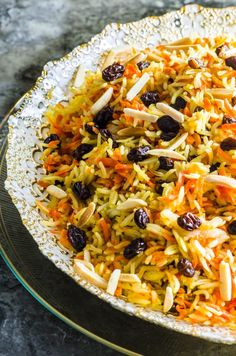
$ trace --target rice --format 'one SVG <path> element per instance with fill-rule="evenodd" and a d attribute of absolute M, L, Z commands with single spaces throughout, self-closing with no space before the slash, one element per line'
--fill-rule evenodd
<path fill-rule="evenodd" d="M 218 56 L 215 49 L 226 41 L 229 53 L 236 51 L 236 42 L 229 42 L 226 38 L 218 37 L 212 39 L 202 38 L 190 39 L 186 38 L 172 44 L 139 51 L 131 47 L 109 52 L 103 62 L 103 70 L 111 66 L 107 78 L 100 69 L 93 73 L 80 66 L 69 89 L 70 97 L 66 105 L 59 103 L 47 110 L 43 129 L 41 163 L 45 173 L 41 175 L 37 185 L 44 189 L 44 201 L 38 199 L 37 206 L 45 219 L 44 223 L 58 239 L 58 243 L 70 254 L 75 272 L 95 285 L 124 300 L 142 306 L 172 314 L 177 318 L 193 323 L 236 327 L 236 279 L 235 275 L 236 226 L 236 156 L 235 147 L 222 149 L 222 141 L 229 137 L 234 140 L 236 128 L 236 112 L 234 103 L 236 71 L 225 63 L 227 51 Z M 122 65 L 120 74 L 110 78 L 113 62 Z M 191 68 L 189 58 L 199 59 L 204 64 L 202 68 Z M 167 116 L 170 122 L 162 125 L 159 119 Z M 142 70 L 138 69 L 141 60 L 147 62 Z"/>

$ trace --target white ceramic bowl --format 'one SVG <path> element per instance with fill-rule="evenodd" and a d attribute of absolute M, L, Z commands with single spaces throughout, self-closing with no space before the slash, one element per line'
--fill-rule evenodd
<path fill-rule="evenodd" d="M 37 145 L 40 140 L 40 128 L 42 121 L 42 116 L 49 104 L 53 104 L 66 98 L 66 88 L 79 64 L 83 63 L 87 69 L 95 70 L 98 65 L 102 54 L 114 47 L 126 45 L 133 46 L 140 49 L 160 43 L 171 42 L 191 34 L 209 37 L 225 33 L 233 35 L 236 31 L 236 8 L 214 9 L 204 8 L 197 5 L 189 5 L 178 11 L 172 12 L 160 17 L 149 17 L 137 22 L 125 24 L 110 24 L 99 34 L 92 38 L 90 42 L 76 48 L 70 53 L 58 61 L 53 61 L 46 64 L 41 76 L 37 81 L 35 86 L 26 95 L 21 107 L 9 120 L 9 130 L 7 158 L 7 169 L 8 175 L 5 185 L 20 213 L 23 222 L 37 243 L 40 249 L 56 266 L 76 280 L 80 285 L 118 309 L 151 322 L 179 332 L 196 336 L 212 341 L 231 344 L 236 342 L 236 332 L 226 328 L 222 328 L 189 324 L 159 312 L 142 308 L 112 296 L 82 279 L 73 273 L 71 257 L 58 246 L 55 239 L 42 224 L 42 218 L 35 206 L 35 198 L 38 198 L 39 192 L 36 184 L 39 166 L 37 159 Z"/>

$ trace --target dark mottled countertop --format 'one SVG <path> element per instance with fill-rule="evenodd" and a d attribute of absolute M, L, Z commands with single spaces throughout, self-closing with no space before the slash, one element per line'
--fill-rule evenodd
<path fill-rule="evenodd" d="M 40 73 L 42 66 L 49 60 L 59 58 L 71 50 L 75 46 L 87 41 L 95 34 L 101 31 L 106 24 L 118 21 L 123 22 L 134 21 L 149 15 L 159 15 L 171 9 L 177 9 L 182 5 L 196 2 L 203 5 L 220 7 L 230 5 L 235 5 L 235 1 L 196 1 L 174 0 L 78 0 L 42 0 L 38 1 L 26 0 L 0 0 L 0 68 L 1 72 L 0 87 L 0 119 L 4 115 L 15 101 L 26 91 L 31 87 L 35 79 Z M 69 327 L 46 310 L 25 290 L 8 269 L 0 257 L 0 356 L 32 356 L 97 355 L 118 355 L 118 353 L 90 339 Z M 229 355 L 228 351 L 220 347 L 214 347 L 213 353 L 207 350 L 205 354 L 212 355 Z"/>

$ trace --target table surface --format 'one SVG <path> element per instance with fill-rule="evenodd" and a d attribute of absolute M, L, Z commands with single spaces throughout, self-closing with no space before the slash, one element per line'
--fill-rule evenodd
<path fill-rule="evenodd" d="M 194 3 L 217 7 L 235 5 L 235 1 L 201 1 L 169 0 L 69 0 L 42 0 L 38 1 L 24 0 L 0 0 L 0 68 L 1 72 L 0 91 L 0 120 L 19 97 L 31 87 L 46 62 L 53 59 L 59 58 L 80 44 L 87 41 L 95 34 L 101 31 L 105 25 L 111 22 L 127 22 L 137 20 L 150 15 L 159 15 L 169 10 L 178 8 L 185 4 Z M 46 310 L 25 290 L 8 269 L 0 258 L 0 356 L 27 356 L 102 355 L 118 355 L 120 354 L 92 340 L 69 327 Z M 217 355 L 229 356 L 229 352 L 219 346 Z M 216 346 L 212 352 L 210 347 L 205 354 L 216 355 Z"/>

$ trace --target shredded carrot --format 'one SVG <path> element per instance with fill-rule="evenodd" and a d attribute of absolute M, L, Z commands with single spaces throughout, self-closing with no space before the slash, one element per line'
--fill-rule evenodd
<path fill-rule="evenodd" d="M 183 111 L 184 115 L 191 116 L 192 114 L 189 108 L 186 106 Z"/>
<path fill-rule="evenodd" d="M 117 165 L 117 161 L 114 160 L 114 159 L 107 157 L 103 157 L 105 158 L 99 158 L 98 162 L 102 162 L 105 167 L 115 167 Z"/>
<path fill-rule="evenodd" d="M 195 132 L 193 135 L 196 146 L 197 148 L 201 143 L 201 139 L 200 135 Z"/>
<path fill-rule="evenodd" d="M 185 178 L 184 175 L 184 173 L 187 173 L 184 171 L 180 173 L 178 179 L 176 186 L 176 190 L 179 191 L 179 189 L 183 186 Z"/>
<path fill-rule="evenodd" d="M 117 174 L 114 178 L 114 183 L 115 185 L 119 185 L 122 181 L 123 180 L 122 176 L 118 175 Z"/>
<path fill-rule="evenodd" d="M 115 292 L 115 296 L 117 297 L 121 296 L 122 292 L 122 288 L 118 286 Z"/>
<path fill-rule="evenodd" d="M 57 146 L 59 142 L 59 140 L 55 140 L 50 142 L 47 144 L 48 147 L 53 148 Z"/>
<path fill-rule="evenodd" d="M 70 243 L 67 237 L 63 235 L 59 238 L 59 243 L 63 244 L 61 245 L 63 246 L 67 249 L 71 251 L 73 251 L 73 248 Z"/>
<path fill-rule="evenodd" d="M 132 170 L 133 167 L 132 164 L 127 164 L 117 163 L 115 166 L 115 170 L 120 171 L 128 171 Z"/>
<path fill-rule="evenodd" d="M 149 180 L 145 183 L 148 183 L 146 184 L 152 188 L 156 187 L 155 186 L 155 182 L 154 184 L 151 180 Z"/>
<path fill-rule="evenodd" d="M 124 76 L 127 77 L 131 77 L 135 74 L 139 77 L 141 73 L 140 72 L 136 66 L 135 64 L 129 63 L 128 63 L 125 68 Z"/>
<path fill-rule="evenodd" d="M 223 130 L 227 130 L 236 131 L 236 124 L 224 124 L 219 127 Z"/>
<path fill-rule="evenodd" d="M 112 159 L 116 161 L 122 161 L 122 156 L 120 152 L 120 150 L 121 149 L 117 148 L 115 150 L 114 148 Z"/>
<path fill-rule="evenodd" d="M 193 136 L 194 135 L 188 135 L 188 137 L 186 139 L 187 144 L 191 144 L 192 145 L 193 144 L 195 140 Z"/>
<path fill-rule="evenodd" d="M 230 104 L 227 98 L 224 100 L 225 107 L 227 111 L 227 113 L 233 116 L 235 115 L 235 111 L 234 110 Z"/>
<path fill-rule="evenodd" d="M 217 150 L 217 154 L 221 159 L 222 157 L 222 160 L 227 162 L 236 163 L 236 159 L 233 159 L 231 155 L 228 153 L 224 151 L 223 151 L 219 146 Z"/>
<path fill-rule="evenodd" d="M 44 188 L 46 188 L 50 185 L 48 184 L 50 183 L 46 182 L 39 180 L 37 183 L 38 185 Z"/>
<path fill-rule="evenodd" d="M 207 98 L 204 98 L 204 108 L 208 111 L 210 111 L 212 106 L 212 105 L 211 101 Z"/>
<path fill-rule="evenodd" d="M 110 240 L 111 235 L 110 226 L 104 218 L 102 218 L 99 223 L 102 230 L 104 239 L 106 242 Z"/>
<path fill-rule="evenodd" d="M 50 209 L 49 212 L 49 216 L 50 216 L 54 219 L 56 219 L 54 220 L 60 219 L 61 215 L 60 211 L 59 213 L 58 210 L 54 209 Z"/>

